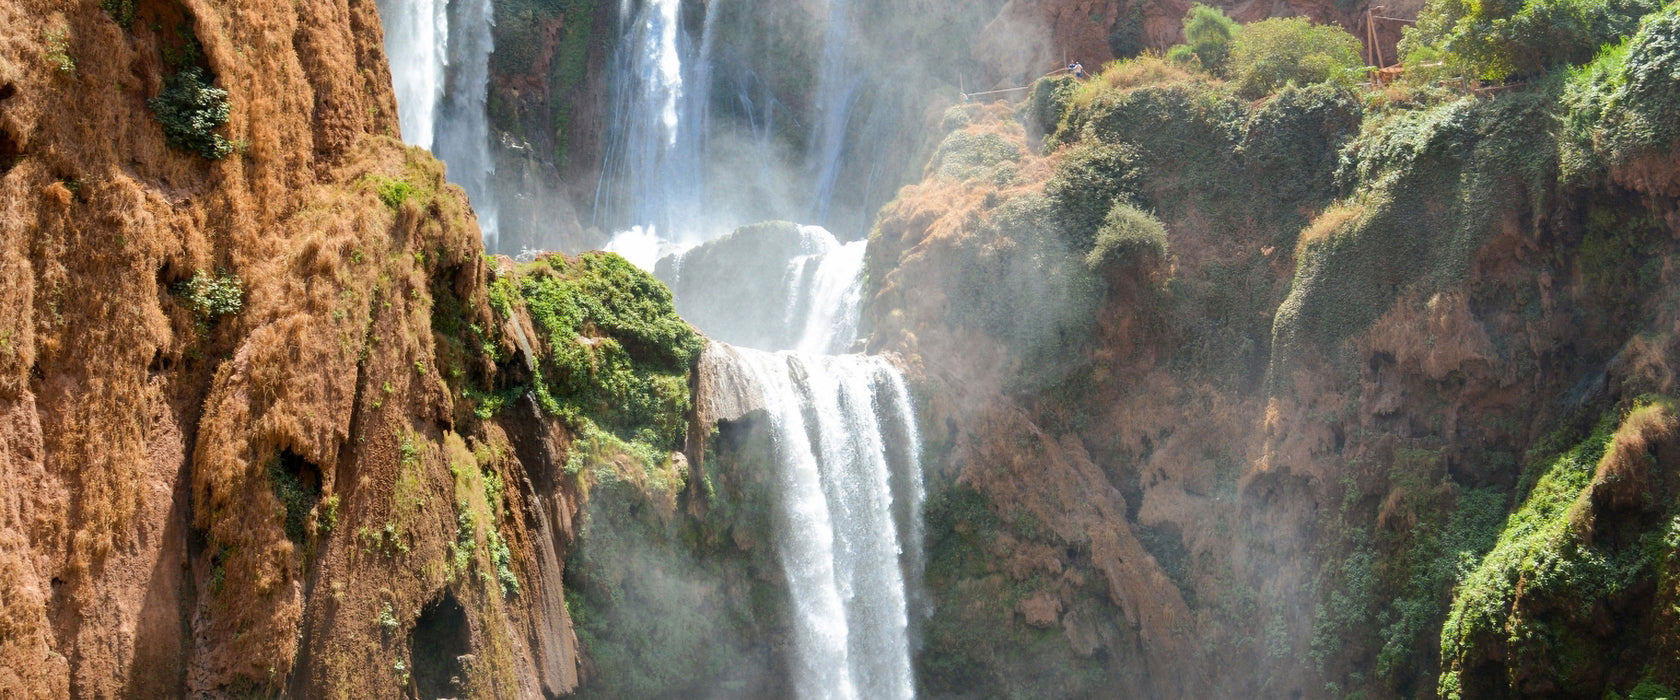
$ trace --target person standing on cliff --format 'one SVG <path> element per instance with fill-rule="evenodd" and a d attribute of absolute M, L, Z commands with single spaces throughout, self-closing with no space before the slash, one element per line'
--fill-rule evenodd
<path fill-rule="evenodd" d="M 1074 74 L 1076 78 L 1083 79 L 1086 77 L 1084 71 L 1082 63 L 1076 60 L 1068 66 L 1068 70 Z"/>

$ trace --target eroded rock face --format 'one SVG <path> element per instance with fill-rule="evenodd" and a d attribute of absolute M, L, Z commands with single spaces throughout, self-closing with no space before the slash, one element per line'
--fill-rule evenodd
<path fill-rule="evenodd" d="M 27 1 L 0 6 L 0 157 L 0 291 L 0 480 L 7 494 L 0 531 L 0 694 L 9 697 L 207 697 L 284 692 L 294 695 L 396 697 L 407 683 L 413 628 L 425 609 L 446 598 L 458 607 L 474 658 L 456 672 L 481 697 L 566 692 L 577 684 L 576 654 L 559 596 L 558 567 L 571 532 L 562 485 L 538 493 L 500 426 L 461 420 L 463 381 L 482 382 L 500 371 L 483 350 L 461 353 L 457 332 L 477 326 L 485 347 L 512 354 L 485 300 L 486 268 L 470 207 L 433 158 L 395 141 L 396 117 L 375 4 L 336 2 L 211 4 L 148 1 L 67 7 Z M 207 145 L 191 151 L 170 147 L 151 99 L 191 69 L 225 94 L 227 126 L 197 133 Z M 488 567 L 490 541 L 503 543 L 524 596 L 440 562 L 459 553 L 459 566 Z M 41 32 L 51 33 L 55 61 L 41 60 Z M 562 551 L 544 565 L 535 553 L 545 547 Z M 473 514 L 465 536 L 456 509 Z"/>

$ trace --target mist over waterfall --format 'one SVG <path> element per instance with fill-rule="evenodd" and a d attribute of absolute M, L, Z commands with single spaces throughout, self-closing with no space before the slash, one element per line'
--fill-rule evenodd
<path fill-rule="evenodd" d="M 389 56 L 403 140 L 410 144 L 431 150 L 446 163 L 448 178 L 466 191 L 475 211 L 487 248 L 494 249 L 497 238 L 497 203 L 491 185 L 494 172 L 486 110 L 489 81 L 488 61 L 493 48 L 494 9 L 491 0 L 378 0 L 384 22 L 386 51 Z"/>

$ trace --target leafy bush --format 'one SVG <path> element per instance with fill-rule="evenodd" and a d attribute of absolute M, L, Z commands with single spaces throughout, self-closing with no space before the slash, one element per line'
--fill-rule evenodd
<path fill-rule="evenodd" d="M 975 133 L 967 131 L 954 131 L 942 141 L 932 160 L 939 177 L 960 180 L 965 180 L 983 175 L 994 166 L 1020 161 L 1021 153 L 1019 147 L 1012 142 L 995 133 Z"/>
<path fill-rule="evenodd" d="M 168 144 L 173 148 L 194 152 L 208 160 L 219 160 L 233 153 L 233 144 L 215 131 L 229 121 L 228 93 L 212 85 L 201 68 L 194 66 L 165 77 L 163 88 L 157 96 L 147 101 L 163 128 Z"/>
<path fill-rule="evenodd" d="M 1434 49 L 1441 60 L 1462 65 L 1468 71 L 1486 80 L 1507 80 L 1529 78 L 1556 66 L 1580 64 L 1591 59 L 1602 47 L 1634 32 L 1640 18 L 1661 6 L 1658 0 L 1437 0 L 1426 5 L 1415 27 L 1407 28 L 1398 50 L 1413 63 L 1421 50 Z"/>
<path fill-rule="evenodd" d="M 1237 150 L 1242 168 L 1258 191 L 1250 206 L 1250 212 L 1268 212 L 1280 236 L 1288 236 L 1305 224 L 1298 212 L 1320 209 L 1340 192 L 1335 179 L 1341 149 L 1359 130 L 1364 111 L 1360 98 L 1348 90 L 1330 83 L 1304 88 L 1286 87 L 1251 115 Z M 1289 245 L 1288 240 L 1277 240 L 1279 245 Z"/>
<path fill-rule="evenodd" d="M 1098 230 L 1093 248 L 1085 255 L 1086 266 L 1094 272 L 1146 259 L 1158 259 L 1165 256 L 1168 246 L 1165 229 L 1162 223 L 1152 215 L 1126 202 L 1118 202 L 1113 207 Z"/>
<path fill-rule="evenodd" d="M 1063 113 L 1071 96 L 1080 89 L 1080 83 L 1075 77 L 1063 75 L 1038 79 L 1033 85 L 1027 101 L 1023 107 L 1023 120 L 1029 129 L 1039 135 L 1052 133 L 1062 118 Z"/>
<path fill-rule="evenodd" d="M 200 270 L 191 280 L 179 283 L 175 290 L 186 306 L 202 323 L 211 323 L 223 316 L 235 314 L 242 310 L 243 300 L 242 280 L 236 274 L 226 273 L 219 276 Z"/>
<path fill-rule="evenodd" d="M 1673 147 L 1680 138 L 1680 5 L 1647 17 L 1639 32 L 1625 43 L 1605 48 L 1595 61 L 1571 73 L 1563 98 L 1567 139 L 1565 145 L 1571 156 L 1571 170 L 1580 171 L 1603 165 L 1619 165 L 1650 151 Z"/>
<path fill-rule="evenodd" d="M 381 202 L 394 211 L 400 210 L 403 204 L 415 195 L 418 190 L 411 184 L 405 180 L 375 176 L 372 181 Z"/>
<path fill-rule="evenodd" d="M 703 347 L 703 341 L 675 312 L 669 290 L 657 280 L 613 253 L 586 253 L 571 264 L 562 256 L 550 256 L 526 269 L 519 280 L 517 293 L 524 301 L 547 345 L 536 387 L 539 403 L 586 433 L 597 423 L 618 439 L 645 445 L 649 454 L 681 445 L 690 401 L 686 372 Z"/>
<path fill-rule="evenodd" d="M 1218 8 L 1196 3 L 1190 9 L 1183 21 L 1184 48 L 1173 47 L 1168 54 L 1168 58 L 1188 62 L 1191 57 L 1205 69 L 1217 73 L 1223 68 L 1234 38 L 1240 33 L 1241 27 Z"/>
<path fill-rule="evenodd" d="M 1080 83 L 1077 91 L 1071 96 L 1071 104 L 1081 107 L 1088 107 L 1099 97 L 1106 93 L 1193 79 L 1197 75 L 1182 65 L 1157 55 L 1148 54 L 1134 58 L 1112 61 L 1104 65 L 1102 71 L 1091 80 Z"/>
<path fill-rule="evenodd" d="M 1086 141 L 1070 148 L 1046 185 L 1045 193 L 1054 204 L 1070 249 L 1078 251 L 1089 250 L 1095 239 L 1097 229 L 1118 201 L 1136 196 L 1142 177 L 1136 149 L 1126 144 L 1094 143 Z"/>
<path fill-rule="evenodd" d="M 1607 415 L 1590 435 L 1560 455 L 1539 464 L 1542 472 L 1519 509 L 1508 518 L 1495 546 L 1459 584 L 1440 638 L 1443 673 L 1438 687 L 1442 698 L 1481 697 L 1493 692 L 1547 688 L 1571 696 L 1602 696 L 1602 669 L 1621 656 L 1622 644 L 1599 631 L 1602 619 L 1653 573 L 1654 553 L 1665 551 L 1658 532 L 1646 533 L 1642 538 L 1590 537 L 1576 523 L 1584 508 L 1592 508 L 1591 490 L 1618 432 L 1635 429 L 1657 411 L 1672 414 L 1672 402 L 1664 400 L 1636 408 L 1618 423 L 1616 414 Z M 1491 667 L 1480 660 L 1491 658 L 1504 661 Z"/>
<path fill-rule="evenodd" d="M 1354 192 L 1345 204 L 1361 213 L 1336 235 L 1303 243 L 1289 298 L 1278 308 L 1273 341 L 1273 369 L 1285 364 L 1298 345 L 1325 347 L 1365 328 L 1389 308 L 1401 291 L 1414 287 L 1426 293 L 1463 283 L 1476 252 L 1496 229 L 1495 213 L 1528 207 L 1543 208 L 1557 171 L 1557 147 L 1551 132 L 1556 118 L 1555 97 L 1538 89 L 1485 102 L 1467 98 L 1427 109 L 1402 111 L 1365 122 L 1365 130 L 1344 149 L 1337 179 Z"/>
<path fill-rule="evenodd" d="M 1334 25 L 1316 25 L 1303 18 L 1272 18 L 1244 26 L 1232 42 L 1227 71 L 1241 93 L 1250 98 L 1262 97 L 1290 84 L 1304 86 L 1327 82 L 1354 83 L 1363 64 L 1360 54 L 1360 41 Z"/>
<path fill-rule="evenodd" d="M 68 29 L 63 29 L 57 30 L 44 30 L 44 37 L 47 50 L 45 55 L 47 59 L 60 73 L 68 75 L 75 73 L 76 67 L 75 60 L 69 53 Z"/>

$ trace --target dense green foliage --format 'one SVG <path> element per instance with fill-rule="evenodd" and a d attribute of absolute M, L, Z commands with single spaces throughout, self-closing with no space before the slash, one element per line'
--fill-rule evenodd
<path fill-rule="evenodd" d="M 1592 172 L 1605 165 L 1622 165 L 1642 155 L 1674 149 L 1680 140 L 1680 6 L 1673 6 L 1647 17 L 1637 34 L 1626 42 L 1605 48 L 1593 62 L 1572 73 L 1564 95 L 1566 135 L 1566 168 L 1574 173 Z"/>
<path fill-rule="evenodd" d="M 1081 143 L 1068 149 L 1054 175 L 1046 185 L 1045 191 L 1060 217 L 1068 243 L 1077 251 L 1089 250 L 1095 240 L 1098 230 L 1117 202 L 1136 198 L 1142 174 L 1136 149 L 1124 144 L 1096 143 Z"/>
<path fill-rule="evenodd" d="M 521 269 L 515 280 L 500 280 L 492 289 L 492 304 L 505 313 L 516 298 L 524 302 L 546 347 L 533 388 L 542 407 L 572 423 L 583 443 L 612 438 L 641 446 L 644 459 L 654 459 L 658 453 L 681 446 L 690 404 L 687 375 L 704 342 L 676 313 L 667 287 L 615 254 L 587 253 L 572 261 L 555 254 Z"/>
<path fill-rule="evenodd" d="M 1350 85 L 1357 81 L 1364 62 L 1360 55 L 1361 44 L 1354 36 L 1333 25 L 1316 25 L 1303 18 L 1274 18 L 1243 26 L 1232 43 L 1227 71 L 1240 93 L 1249 98 L 1263 97 L 1287 85 L 1305 86 L 1328 82 Z"/>
<path fill-rule="evenodd" d="M 1555 118 L 1555 97 L 1547 91 L 1533 91 L 1489 101 L 1466 98 L 1423 109 L 1394 111 L 1366 120 L 1363 132 L 1344 152 L 1338 179 L 1353 191 L 1340 210 L 1341 218 L 1318 221 L 1304 236 L 1292 291 L 1278 311 L 1273 340 L 1273 367 L 1292 361 L 1296 349 L 1307 344 L 1329 349 L 1338 340 L 1365 328 L 1388 309 L 1401 291 L 1416 286 L 1430 292 L 1463 282 L 1476 252 L 1495 230 L 1494 212 L 1545 202 L 1557 175 L 1557 144 L 1548 132 Z"/>
<path fill-rule="evenodd" d="M 933 158 L 934 169 L 940 177 L 962 180 L 989 174 L 995 178 L 1001 175 L 1013 178 L 1013 168 L 1008 168 L 1000 172 L 994 170 L 997 166 L 1018 161 L 1021 156 L 1020 147 L 999 135 L 990 133 L 977 133 L 958 129 L 946 137 L 937 150 Z"/>
<path fill-rule="evenodd" d="M 222 316 L 237 314 L 243 307 L 243 282 L 237 275 L 230 273 L 216 275 L 200 269 L 192 279 L 178 283 L 174 291 L 180 300 L 194 315 L 197 322 L 206 325 L 212 324 Z"/>
<path fill-rule="evenodd" d="M 1115 204 L 1098 230 L 1094 245 L 1085 258 L 1087 267 L 1095 272 L 1139 261 L 1164 258 L 1168 248 L 1166 232 L 1161 222 L 1152 215 L 1124 201 Z"/>
<path fill-rule="evenodd" d="M 1062 119 L 1062 113 L 1067 107 L 1068 97 L 1072 97 L 1079 89 L 1079 78 L 1072 76 L 1041 77 L 1033 83 L 1033 90 L 1026 95 L 1026 104 L 1020 107 L 1023 111 L 1023 122 L 1030 133 L 1036 138 L 1053 132 Z"/>
<path fill-rule="evenodd" d="M 215 87 L 203 68 L 191 66 L 165 77 L 163 88 L 158 95 L 147 102 L 162 126 L 168 143 L 173 148 L 193 152 L 209 160 L 219 160 L 233 153 L 234 145 L 216 131 L 229 121 L 228 93 L 223 89 Z"/>
<path fill-rule="evenodd" d="M 1399 49 L 1409 62 L 1422 63 L 1431 58 L 1454 64 L 1486 80 L 1522 79 L 1536 76 L 1551 68 L 1578 64 L 1592 59 L 1602 48 L 1633 32 L 1641 17 L 1661 6 L 1657 0 L 1501 0 L 1493 3 L 1475 0 L 1434 0 L 1420 13 L 1417 25 L 1407 31 Z"/>
<path fill-rule="evenodd" d="M 1647 530 L 1634 539 L 1592 535 L 1582 523 L 1595 506 L 1589 497 L 1601 459 L 1605 459 L 1619 425 L 1613 413 L 1579 442 L 1555 456 L 1539 460 L 1538 476 L 1520 507 L 1507 520 L 1495 546 L 1460 583 L 1440 637 L 1443 667 L 1439 691 L 1448 700 L 1542 687 L 1573 694 L 1593 693 L 1602 687 L 1606 661 L 1615 659 L 1628 640 L 1604 634 L 1598 621 L 1620 602 L 1637 593 L 1640 581 L 1649 579 L 1671 548 L 1662 529 Z M 1637 425 L 1640 412 L 1672 411 L 1672 402 L 1666 399 L 1633 408 L 1621 425 Z M 1508 671 L 1490 678 L 1480 660 L 1498 653 Z"/>

